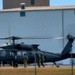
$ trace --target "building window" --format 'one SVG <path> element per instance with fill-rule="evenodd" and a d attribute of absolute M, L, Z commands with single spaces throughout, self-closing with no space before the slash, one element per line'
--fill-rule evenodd
<path fill-rule="evenodd" d="M 34 0 L 31 0 L 31 5 L 34 5 Z"/>
<path fill-rule="evenodd" d="M 74 11 L 74 16 L 75 14 L 75 9 Z"/>
<path fill-rule="evenodd" d="M 20 14 L 21 17 L 24 17 L 25 15 L 25 11 L 21 11 Z"/>

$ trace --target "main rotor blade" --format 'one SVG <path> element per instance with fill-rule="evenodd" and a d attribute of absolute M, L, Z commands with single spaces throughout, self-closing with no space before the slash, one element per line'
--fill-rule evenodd
<path fill-rule="evenodd" d="M 21 39 L 51 39 L 53 38 L 47 37 L 24 37 Z"/>
<path fill-rule="evenodd" d="M 69 35 L 66 36 L 68 37 L 57 37 L 53 38 L 55 37 L 45 36 L 35 36 L 23 37 L 13 36 L 4 38 L 0 38 L 0 40 L 9 40 L 7 39 L 13 40 L 26 39 L 67 39 L 71 38 L 75 39 L 75 37 L 69 34 Z"/>
<path fill-rule="evenodd" d="M 64 39 L 66 37 L 55 37 L 57 38 L 51 37 L 22 37 L 22 39 Z"/>
<path fill-rule="evenodd" d="M 11 36 L 12 37 L 0 38 L 0 40 L 8 40 L 8 39 L 12 40 L 23 39 L 21 37 Z"/>
<path fill-rule="evenodd" d="M 72 39 L 70 38 L 75 39 L 75 37 L 72 35 L 68 34 L 67 37 L 54 37 L 56 38 L 52 37 L 47 37 L 49 36 L 45 37 L 44 36 L 42 37 L 34 37 L 36 36 L 30 37 L 23 37 L 20 39 Z"/>
<path fill-rule="evenodd" d="M 0 40 L 7 40 L 9 38 L 0 38 Z"/>
<path fill-rule="evenodd" d="M 64 39 L 64 37 L 55 37 L 57 38 L 49 37 L 36 37 L 38 36 L 34 37 L 36 36 L 30 37 L 18 37 L 12 36 L 12 37 L 0 38 L 0 40 L 9 40 L 7 39 L 13 40 L 26 39 Z"/>
<path fill-rule="evenodd" d="M 57 38 L 52 38 L 55 39 L 65 39 L 67 37 L 55 37 Z"/>

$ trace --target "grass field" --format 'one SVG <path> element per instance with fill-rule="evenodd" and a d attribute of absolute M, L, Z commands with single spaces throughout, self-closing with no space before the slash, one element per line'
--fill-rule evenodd
<path fill-rule="evenodd" d="M 57 68 L 58 67 L 52 67 L 52 69 L 50 65 L 49 67 L 47 67 L 41 68 L 43 67 L 39 68 L 37 66 L 36 71 L 36 75 L 71 75 L 72 71 L 71 73 L 71 67 L 68 66 L 67 68 L 66 66 Z M 29 67 L 25 68 L 21 67 L 20 68 L 6 67 L 1 67 L 0 70 L 0 75 L 35 75 L 35 71 L 34 67 Z M 73 69 L 73 75 L 75 75 L 75 66 Z"/>

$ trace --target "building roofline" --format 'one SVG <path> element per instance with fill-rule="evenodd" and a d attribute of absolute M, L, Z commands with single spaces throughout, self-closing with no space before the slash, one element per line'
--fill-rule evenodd
<path fill-rule="evenodd" d="M 64 10 L 62 9 L 66 10 L 71 9 L 75 9 L 75 5 L 71 5 L 73 6 L 42 6 L 30 7 L 25 7 L 24 11 L 33 11 L 46 10 Z M 0 10 L 0 12 L 8 12 L 17 11 L 21 11 L 21 8 L 15 8 L 11 9 L 8 9 Z"/>

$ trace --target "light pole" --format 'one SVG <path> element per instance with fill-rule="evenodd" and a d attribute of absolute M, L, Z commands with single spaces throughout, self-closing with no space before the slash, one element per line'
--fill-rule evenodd
<path fill-rule="evenodd" d="M 73 75 L 73 57 L 72 53 L 73 53 L 71 49 L 71 75 Z"/>
<path fill-rule="evenodd" d="M 35 70 L 34 75 L 38 75 L 36 73 L 36 52 L 35 50 L 34 57 L 35 58 L 34 61 L 35 66 L 34 70 L 34 72 Z"/>

